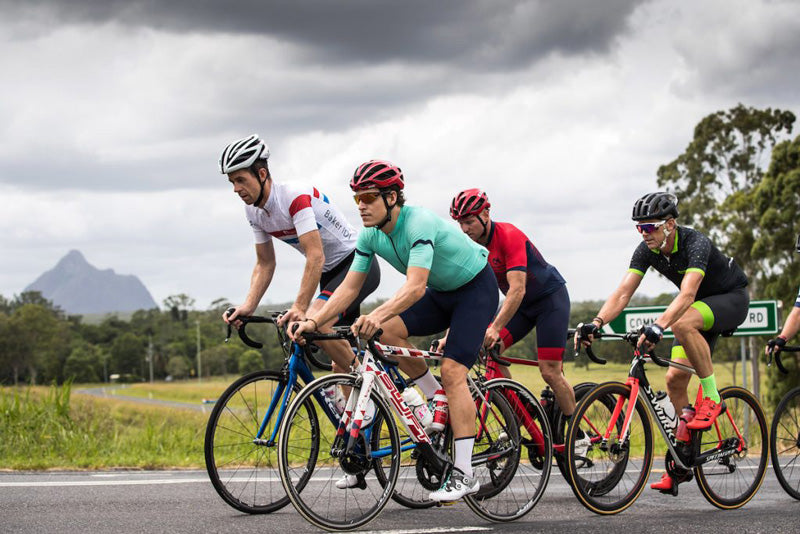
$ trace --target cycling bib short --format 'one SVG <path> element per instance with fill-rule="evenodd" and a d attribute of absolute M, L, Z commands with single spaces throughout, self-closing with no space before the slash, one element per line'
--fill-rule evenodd
<path fill-rule="evenodd" d="M 505 349 L 509 347 L 526 336 L 536 326 L 537 351 L 539 360 L 562 361 L 566 342 L 566 334 L 569 327 L 570 311 L 570 303 L 569 296 L 566 286 L 562 284 L 557 291 L 519 309 L 501 332 L 500 336 Z"/>

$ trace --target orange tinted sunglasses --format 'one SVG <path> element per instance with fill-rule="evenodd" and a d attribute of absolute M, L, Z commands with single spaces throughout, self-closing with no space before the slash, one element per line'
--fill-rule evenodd
<path fill-rule="evenodd" d="M 358 193 L 353 196 L 354 200 L 357 205 L 361 202 L 366 204 L 370 204 L 382 196 L 380 192 L 366 192 L 364 193 Z"/>

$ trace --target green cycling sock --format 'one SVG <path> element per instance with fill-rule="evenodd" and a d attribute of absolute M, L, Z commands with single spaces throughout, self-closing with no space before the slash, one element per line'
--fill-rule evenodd
<path fill-rule="evenodd" d="M 717 388 L 714 373 L 709 376 L 704 378 L 700 378 L 700 383 L 703 389 L 703 395 L 713 400 L 714 402 L 719 403 L 721 399 Z"/>

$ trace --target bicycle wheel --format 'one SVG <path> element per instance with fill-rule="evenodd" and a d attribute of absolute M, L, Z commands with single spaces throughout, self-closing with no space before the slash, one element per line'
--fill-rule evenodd
<path fill-rule="evenodd" d="M 488 520 L 501 522 L 519 519 L 532 510 L 543 494 L 548 482 L 552 463 L 552 437 L 545 412 L 536 398 L 528 389 L 513 380 L 505 379 L 495 379 L 479 385 L 482 398 L 476 398 L 476 439 L 473 451 L 473 464 L 474 472 L 481 485 L 478 493 L 465 497 L 467 504 L 478 515 Z M 527 452 L 530 461 L 520 462 L 523 451 Z M 523 439 L 530 445 L 523 446 Z"/>
<path fill-rule="evenodd" d="M 230 385 L 217 401 L 208 421 L 205 435 L 204 448 L 207 472 L 215 489 L 225 502 L 238 510 L 252 514 L 270 513 L 287 505 L 289 501 L 280 482 L 277 464 L 276 444 L 267 442 L 274 430 L 277 417 L 277 408 L 267 423 L 260 439 L 258 432 L 270 404 L 277 392 L 279 408 L 286 385 L 286 379 L 277 371 L 257 371 L 240 378 Z M 296 395 L 300 388 L 296 384 L 289 397 Z M 315 417 L 306 407 L 307 417 Z M 297 481 L 301 485 L 306 482 L 303 478 Z"/>
<path fill-rule="evenodd" d="M 320 389 L 332 386 L 352 387 L 352 395 L 358 395 L 356 376 L 335 373 L 313 381 L 300 392 L 290 406 L 280 432 L 278 451 L 278 461 L 281 479 L 288 496 L 299 513 L 313 525 L 327 530 L 342 531 L 361 527 L 376 517 L 388 502 L 392 494 L 400 466 L 400 445 L 398 433 L 392 413 L 377 391 L 373 390 L 370 398 L 375 407 L 374 419 L 352 439 L 348 430 L 337 439 L 338 421 L 334 422 L 326 415 L 310 420 L 304 408 Z M 338 487 L 337 482 L 344 483 L 347 475 L 355 477 L 356 483 L 350 487 Z M 382 484 L 374 474 L 374 469 L 384 469 L 386 483 Z M 312 443 L 315 438 L 319 442 L 314 449 L 309 446 L 298 447 L 297 443 Z M 297 481 L 306 476 L 310 477 L 305 487 L 298 487 Z M 380 420 L 384 421 L 378 428 L 371 423 Z M 315 401 L 311 406 L 320 410 Z"/>
<path fill-rule="evenodd" d="M 773 418 L 770 435 L 770 443 L 772 463 L 779 482 L 786 492 L 794 498 L 800 500 L 800 386 L 787 393 L 778 405 Z"/>
<path fill-rule="evenodd" d="M 734 386 L 720 390 L 720 395 L 726 406 L 726 412 L 719 415 L 715 423 L 709 430 L 702 432 L 699 442 L 695 446 L 695 454 L 718 452 L 723 453 L 720 458 L 698 466 L 695 471 L 698 486 L 707 500 L 717 507 L 723 509 L 734 509 L 743 506 L 755 495 L 763 480 L 766 470 L 768 458 L 767 444 L 768 440 L 767 425 L 763 411 L 757 399 L 748 390 Z"/>
<path fill-rule="evenodd" d="M 565 449 L 572 490 L 581 503 L 591 511 L 603 515 L 619 513 L 631 505 L 642 492 L 652 467 L 653 451 L 651 424 L 645 405 L 639 397 L 635 398 L 627 433 L 623 435 L 626 413 L 631 408 L 630 401 L 631 388 L 625 384 L 611 382 L 601 384 L 588 393 L 579 404 L 567 432 Z M 579 428 L 584 434 L 584 439 L 578 439 Z M 616 419 L 614 415 L 616 407 L 621 408 Z"/>

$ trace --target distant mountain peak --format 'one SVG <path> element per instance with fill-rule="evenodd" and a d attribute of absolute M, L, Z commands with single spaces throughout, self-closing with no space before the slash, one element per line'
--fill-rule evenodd
<path fill-rule="evenodd" d="M 58 261 L 54 268 L 44 273 L 25 289 L 25 291 L 40 291 L 43 296 L 67 312 L 77 314 L 93 313 L 126 312 L 158 307 L 150 293 L 135 275 L 117 275 L 113 269 L 100 270 L 89 263 L 81 252 L 73 249 Z"/>

